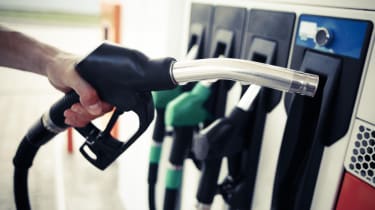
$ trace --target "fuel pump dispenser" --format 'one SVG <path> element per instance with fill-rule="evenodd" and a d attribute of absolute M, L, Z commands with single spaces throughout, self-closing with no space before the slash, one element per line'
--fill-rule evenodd
<path fill-rule="evenodd" d="M 87 139 L 80 150 L 86 159 L 103 171 L 140 136 L 152 121 L 155 104 L 159 117 L 163 108 L 180 90 L 171 90 L 182 84 L 213 79 L 233 80 L 252 85 L 248 89 L 253 95 L 248 97 L 246 106 L 238 105 L 229 116 L 216 115 L 225 109 L 218 99 L 227 97 L 225 91 L 215 91 L 222 88 L 229 89 L 231 82 L 224 82 L 206 86 L 199 84 L 188 94 L 197 95 L 195 107 L 211 107 L 206 110 L 198 108 L 194 111 L 202 116 L 180 115 L 189 121 L 210 123 L 217 117 L 223 117 L 201 132 L 197 139 L 202 143 L 193 148 L 197 157 L 202 160 L 208 177 L 216 177 L 218 163 L 203 160 L 208 157 L 219 159 L 226 155 L 231 155 L 239 150 L 213 149 L 228 144 L 227 139 L 212 143 L 209 139 L 235 138 L 234 143 L 245 146 L 239 155 L 229 161 L 229 175 L 219 189 L 231 209 L 240 209 L 250 203 L 252 209 L 335 209 L 339 210 L 356 209 L 371 210 L 375 208 L 374 198 L 375 194 L 375 122 L 373 93 L 374 87 L 375 68 L 373 23 L 375 19 L 375 5 L 368 0 L 349 1 L 321 0 L 302 1 L 290 0 L 238 0 L 228 1 L 206 0 L 192 0 L 188 50 L 196 49 L 199 58 L 218 57 L 239 46 L 242 50 L 241 59 L 215 58 L 190 61 L 175 61 L 172 57 L 156 60 L 148 58 L 139 52 L 106 43 L 98 47 L 77 65 L 77 72 L 97 90 L 101 98 L 117 107 L 105 130 L 101 131 L 91 124 L 83 128 L 74 128 Z M 39 148 L 68 126 L 63 123 L 63 111 L 79 100 L 75 93 L 71 92 L 51 107 L 33 126 L 24 137 L 14 158 L 14 189 L 17 209 L 30 209 L 27 185 L 28 171 Z M 245 26 L 242 43 L 224 42 L 232 39 L 235 33 L 221 24 L 229 21 L 225 14 L 213 27 L 214 11 L 221 7 L 239 7 L 251 10 L 246 16 L 247 21 L 254 20 L 252 24 Z M 140 128 L 128 141 L 121 141 L 111 136 L 110 131 L 119 115 L 128 111 L 134 111 L 139 116 Z M 237 126 L 233 134 L 226 130 L 240 121 L 235 113 L 241 108 L 248 107 L 251 121 Z M 166 100 L 155 97 L 153 102 L 150 91 L 171 91 Z M 182 173 L 170 176 L 169 185 L 178 188 Z M 275 90 L 312 96 L 316 93 L 315 98 L 280 93 Z M 242 142 L 240 137 L 242 133 L 236 129 L 250 130 Z M 180 133 L 184 138 L 192 139 L 194 133 L 190 130 L 186 134 Z M 291 52 L 289 55 L 290 31 L 294 31 Z M 155 132 L 154 139 L 160 141 L 164 132 Z M 150 166 L 157 162 L 158 152 L 154 152 Z M 288 24 L 277 22 L 287 17 L 291 20 Z M 163 131 L 160 117 L 157 121 L 158 130 Z M 213 128 L 228 125 L 218 132 Z M 209 121 L 207 110 L 214 112 Z M 262 63 L 271 63 L 282 67 L 277 67 Z M 180 149 L 189 147 L 180 143 Z M 279 14 L 288 14 L 283 17 L 272 15 Z M 206 177 L 207 184 L 214 182 Z M 257 92 L 255 84 L 262 87 Z M 220 103 L 221 107 L 209 106 Z M 319 88 L 316 74 L 320 79 Z M 208 95 L 216 96 L 208 100 Z M 289 67 L 298 71 L 282 68 Z M 156 175 L 152 178 L 156 183 Z"/>
<path fill-rule="evenodd" d="M 230 209 L 250 209 L 253 192 L 262 136 L 267 113 L 271 111 L 280 102 L 281 96 L 281 92 L 259 87 L 254 85 L 249 87 L 239 103 L 227 117 L 218 119 L 205 129 L 201 133 L 195 141 L 194 150 L 198 158 L 203 160 L 207 168 L 203 168 L 199 188 L 197 194 L 198 206 L 203 207 L 200 209 L 209 209 L 212 203 L 213 198 L 218 191 L 222 194 Z M 294 27 L 295 14 L 291 13 L 270 11 L 253 9 L 248 12 L 243 40 L 242 57 L 249 60 L 281 66 L 286 66 Z M 218 190 L 217 181 L 220 169 L 221 160 L 224 156 L 228 157 L 229 174 Z M 263 27 L 266 25 L 270 27 Z"/>
<path fill-rule="evenodd" d="M 264 130 L 258 160 L 254 143 L 252 152 L 249 157 L 255 157 L 250 168 L 258 170 L 251 175 L 255 176 L 254 190 L 250 209 L 375 209 L 373 179 L 374 175 L 373 140 L 374 121 L 373 112 L 373 70 L 375 66 L 373 24 L 375 20 L 375 5 L 367 0 L 352 1 L 320 0 L 302 1 L 290 0 L 272 0 L 268 1 L 252 0 L 239 1 L 191 0 L 195 2 L 205 2 L 217 6 L 233 6 L 244 7 L 253 10 L 262 10 L 277 11 L 295 14 L 295 23 L 292 32 L 291 54 L 286 54 L 286 66 L 303 71 L 319 74 L 323 79 L 316 98 L 311 99 L 281 94 L 281 103 L 275 103 L 274 109 L 266 109 Z M 258 30 L 272 31 L 275 26 L 270 23 L 266 24 L 256 20 L 252 26 L 260 26 Z M 221 190 L 231 188 L 237 183 L 232 180 L 229 185 L 222 185 Z M 255 60 L 264 62 L 266 58 L 257 52 Z M 253 40 L 261 38 L 267 41 L 275 41 L 271 39 L 265 39 L 257 34 Z M 285 30 L 281 28 L 278 32 L 282 34 Z M 206 130 L 205 134 L 214 134 Z M 272 23 L 278 19 L 273 18 Z M 268 47 L 262 46 L 263 50 Z"/>

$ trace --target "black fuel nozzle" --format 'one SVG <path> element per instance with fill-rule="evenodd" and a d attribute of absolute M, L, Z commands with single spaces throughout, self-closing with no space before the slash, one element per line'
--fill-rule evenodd
<path fill-rule="evenodd" d="M 222 159 L 224 157 L 232 158 L 242 150 L 244 142 L 244 133 L 252 106 L 260 91 L 260 87 L 255 85 L 251 85 L 242 97 L 240 101 L 227 117 L 223 117 L 216 120 L 203 130 L 194 138 L 193 145 L 193 150 L 195 157 L 203 162 L 202 172 L 197 193 L 197 200 L 200 207 L 203 203 L 206 207 L 210 206 L 213 201 L 214 197 L 218 192 L 223 195 L 224 199 L 227 201 L 232 194 L 232 191 L 235 187 L 233 182 L 233 186 L 229 185 L 229 182 L 219 187 L 217 183 Z M 237 173 L 233 170 L 229 170 L 230 174 L 236 177 Z"/>
<path fill-rule="evenodd" d="M 142 53 L 138 51 L 107 43 L 103 43 L 80 62 L 76 66 L 77 72 L 96 89 L 101 99 L 124 111 L 132 110 L 135 106 L 139 106 L 139 102 L 142 98 L 144 101 L 152 100 L 151 91 L 156 90 L 174 89 L 177 85 L 172 79 L 170 75 L 172 65 L 176 60 L 172 58 L 150 59 Z"/>
<path fill-rule="evenodd" d="M 237 152 L 240 147 L 241 140 L 236 140 L 242 135 L 238 133 L 242 131 L 241 127 L 245 124 L 243 122 L 247 120 L 247 116 L 246 111 L 236 107 L 231 112 L 230 116 L 217 119 L 206 128 L 203 130 L 194 138 L 193 149 L 195 156 L 198 160 L 204 160 L 208 158 L 217 158 L 225 156 L 228 154 L 232 154 Z"/>
<path fill-rule="evenodd" d="M 116 109 L 106 129 L 101 131 L 90 123 L 83 128 L 76 128 L 76 130 L 86 138 L 86 142 L 81 146 L 80 151 L 87 160 L 98 168 L 103 170 L 107 167 L 134 142 L 146 130 L 153 119 L 154 115 L 154 107 L 152 99 L 151 91 L 169 89 L 176 87 L 176 83 L 170 78 L 170 69 L 172 64 L 175 60 L 172 58 L 167 58 L 152 60 L 136 50 L 127 49 L 120 46 L 107 43 L 103 43 L 75 66 L 79 75 L 94 87 L 102 100 L 107 102 L 115 107 Z M 139 128 L 127 141 L 123 142 L 111 136 L 110 131 L 117 118 L 124 112 L 133 111 L 139 116 Z M 49 112 L 48 120 L 45 124 L 47 128 L 57 128 L 58 132 L 68 127 L 64 122 L 63 112 L 75 103 L 79 102 L 79 97 L 73 92 L 71 92 L 53 106 Z"/>
<path fill-rule="evenodd" d="M 256 85 L 251 85 L 246 91 L 236 106 L 234 107 L 229 116 L 220 118 L 216 120 L 204 129 L 194 138 L 193 147 L 193 151 L 196 158 L 200 160 L 204 160 L 208 158 L 220 158 L 232 154 L 237 153 L 241 148 L 241 142 L 243 142 L 243 138 L 244 134 L 243 132 L 246 126 L 249 117 L 249 113 L 252 109 L 253 104 L 261 89 L 261 87 Z"/>

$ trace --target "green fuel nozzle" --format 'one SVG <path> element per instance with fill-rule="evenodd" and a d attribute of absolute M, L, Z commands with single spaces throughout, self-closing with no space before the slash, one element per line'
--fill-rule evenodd
<path fill-rule="evenodd" d="M 211 93 L 210 87 L 197 83 L 191 91 L 185 92 L 180 95 L 169 103 L 166 108 L 165 117 L 165 123 L 169 126 L 173 126 L 174 130 L 173 135 L 173 141 L 171 151 L 169 158 L 170 166 L 167 172 L 165 193 L 163 207 L 164 210 L 171 210 L 176 208 L 176 204 L 182 177 L 182 169 L 184 160 L 188 157 L 188 152 L 190 149 L 195 127 L 200 123 L 206 120 L 209 116 L 208 112 L 204 106 L 204 104 L 208 99 Z"/>
<path fill-rule="evenodd" d="M 162 145 L 164 138 L 166 134 L 165 117 L 165 110 L 168 103 L 175 98 L 182 92 L 182 86 L 177 86 L 176 88 L 169 90 L 153 91 L 152 94 L 154 105 L 156 109 L 156 114 L 153 133 L 152 136 L 152 141 L 150 151 L 149 160 L 148 179 L 147 177 L 148 185 L 148 194 L 149 210 L 156 210 L 156 198 L 155 194 L 159 168 L 159 164 L 162 152 Z"/>
<path fill-rule="evenodd" d="M 165 115 L 166 119 L 165 118 L 166 125 L 173 126 L 196 126 L 205 120 L 209 117 L 209 113 L 204 106 L 204 104 L 209 97 L 211 91 L 209 87 L 198 83 L 194 87 L 190 92 L 183 93 L 175 99 L 170 102 L 167 107 Z"/>

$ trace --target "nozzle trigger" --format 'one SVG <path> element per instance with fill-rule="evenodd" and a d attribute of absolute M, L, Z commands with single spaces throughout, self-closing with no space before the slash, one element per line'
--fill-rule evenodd
<path fill-rule="evenodd" d="M 151 94 L 149 93 L 142 93 L 137 96 L 137 104 L 131 109 L 128 111 L 134 111 L 138 115 L 139 119 L 139 128 L 128 141 L 124 142 L 117 139 L 111 136 L 110 132 L 113 126 L 118 118 L 123 112 L 122 110 L 116 109 L 111 118 L 104 131 L 101 131 L 91 123 L 83 128 L 77 128 L 78 131 L 86 138 L 86 142 L 80 147 L 80 151 L 85 158 L 91 163 L 98 168 L 102 170 L 106 168 L 124 152 L 130 145 L 134 143 L 143 132 L 147 129 L 149 125 L 152 121 L 154 116 L 154 109 Z"/>

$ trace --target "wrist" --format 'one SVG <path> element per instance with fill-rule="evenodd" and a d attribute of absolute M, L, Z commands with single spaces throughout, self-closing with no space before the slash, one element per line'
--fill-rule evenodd
<path fill-rule="evenodd" d="M 75 65 L 78 60 L 76 56 L 72 54 L 64 52 L 59 52 L 53 56 L 49 57 L 44 70 L 44 75 L 47 76 L 52 85 L 56 87 L 58 89 L 64 92 L 70 91 L 71 87 L 71 83 L 76 80 L 75 79 L 76 76 Z"/>
<path fill-rule="evenodd" d="M 40 62 L 45 65 L 40 69 L 42 69 L 41 74 L 42 74 L 48 77 L 53 74 L 57 72 L 64 71 L 67 67 L 71 67 L 69 66 L 65 66 L 67 65 L 67 61 L 69 57 L 67 53 L 55 51 L 56 52 L 50 52 L 43 58 L 44 60 Z"/>

